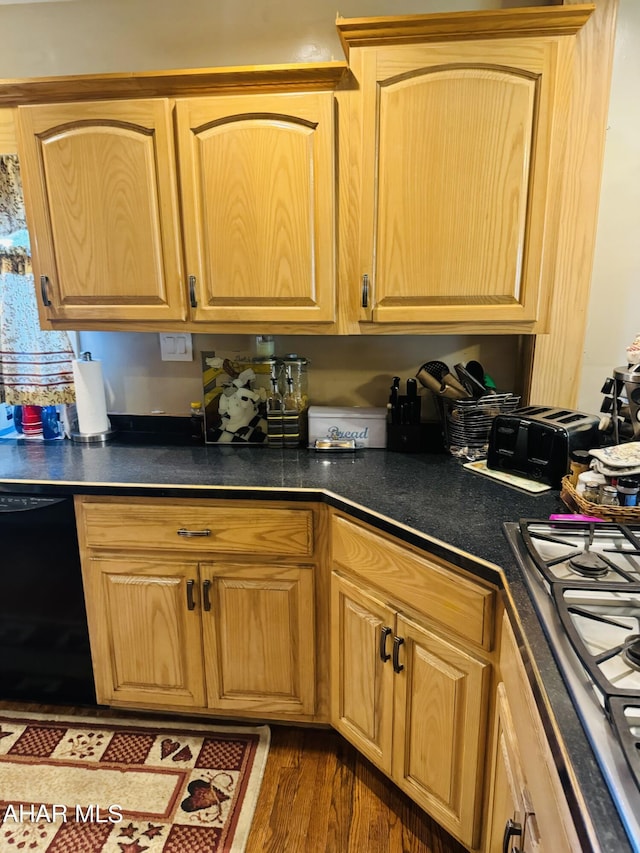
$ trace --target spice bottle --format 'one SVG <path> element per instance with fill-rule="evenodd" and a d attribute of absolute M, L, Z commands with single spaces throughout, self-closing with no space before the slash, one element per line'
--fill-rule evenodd
<path fill-rule="evenodd" d="M 577 485 L 579 475 L 589 470 L 590 466 L 590 453 L 586 450 L 573 450 L 570 455 L 570 469 L 569 476 L 571 484 L 575 487 Z"/>
<path fill-rule="evenodd" d="M 616 487 L 611 485 L 605 485 L 601 487 L 600 496 L 600 504 L 604 506 L 618 506 L 619 502 Z"/>
<path fill-rule="evenodd" d="M 629 507 L 634 507 L 638 505 L 638 494 L 640 490 L 640 484 L 634 479 L 626 477 L 620 477 L 617 482 L 617 495 L 620 506 Z"/>
<path fill-rule="evenodd" d="M 600 485 L 601 485 L 597 479 L 592 477 L 593 478 L 586 478 L 584 482 L 584 489 L 582 496 L 584 500 L 593 503 L 599 503 L 600 499 Z"/>
<path fill-rule="evenodd" d="M 193 444 L 203 444 L 205 436 L 204 427 L 204 409 L 201 401 L 190 402 L 191 440 Z"/>

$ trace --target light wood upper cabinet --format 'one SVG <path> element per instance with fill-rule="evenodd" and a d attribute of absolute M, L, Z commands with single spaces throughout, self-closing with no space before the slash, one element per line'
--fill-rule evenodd
<path fill-rule="evenodd" d="M 178 100 L 176 108 L 179 141 L 187 274 L 190 278 L 192 315 L 195 321 L 318 322 L 335 320 L 335 236 L 334 105 L 332 92 L 234 96 Z"/>
<path fill-rule="evenodd" d="M 167 100 L 151 99 L 19 107 L 18 114 L 21 165 L 42 325 L 62 327 L 78 321 L 158 321 L 183 320 L 186 316 L 186 298 L 181 265 L 181 238 L 179 224 L 171 110 Z"/>
<path fill-rule="evenodd" d="M 354 185 L 345 199 L 359 214 L 343 218 L 343 250 L 358 244 L 358 256 L 349 270 L 346 260 L 340 273 L 351 277 L 350 317 L 377 324 L 460 324 L 460 328 L 487 330 L 544 330 L 557 250 L 558 216 L 574 36 L 565 34 L 566 14 L 541 9 L 549 26 L 522 36 L 519 10 L 502 10 L 492 13 L 465 13 L 386 19 L 338 20 L 338 27 L 350 51 L 349 64 L 359 88 L 344 99 L 350 130 L 361 128 L 352 141 L 350 157 Z M 485 16 L 492 21 L 493 31 L 482 32 L 477 29 Z M 576 26 L 589 16 L 583 9 L 581 20 L 576 12 Z"/>

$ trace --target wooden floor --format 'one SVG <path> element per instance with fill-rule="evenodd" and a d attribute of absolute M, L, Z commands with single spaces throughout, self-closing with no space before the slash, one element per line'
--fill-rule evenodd
<path fill-rule="evenodd" d="M 271 725 L 271 744 L 256 811 L 245 853 L 465 853 L 465 849 L 418 808 L 338 734 L 331 729 L 315 729 Z M 0 709 L 78 715 L 154 719 L 150 715 L 100 708 L 77 708 L 7 702 L 0 702 Z"/>
<path fill-rule="evenodd" d="M 270 752 L 246 853 L 396 853 L 464 853 L 464 849 L 406 797 L 335 731 L 272 726 Z"/>

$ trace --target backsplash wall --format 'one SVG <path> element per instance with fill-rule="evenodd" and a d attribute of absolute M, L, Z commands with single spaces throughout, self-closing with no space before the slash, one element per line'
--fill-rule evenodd
<path fill-rule="evenodd" d="M 311 336 L 286 336 L 275 337 L 275 354 L 295 352 L 310 359 L 309 376 L 309 394 L 312 403 L 322 405 L 352 405 L 381 406 L 386 404 L 392 376 L 399 375 L 403 380 L 414 375 L 423 363 L 430 360 L 443 360 L 450 366 L 473 359 L 479 360 L 501 390 L 512 390 L 518 372 L 519 338 L 515 336 L 377 336 L 365 337 Z M 162 411 L 168 414 L 187 414 L 190 402 L 202 398 L 201 351 L 254 353 L 254 337 L 247 335 L 193 335 L 194 358 L 193 362 L 162 362 L 160 355 L 159 336 L 153 333 L 81 332 L 79 336 L 79 350 L 90 350 L 93 358 L 102 360 L 109 412 L 147 414 L 153 411 Z M 437 414 L 430 392 L 424 390 L 423 419 L 437 419 Z"/>

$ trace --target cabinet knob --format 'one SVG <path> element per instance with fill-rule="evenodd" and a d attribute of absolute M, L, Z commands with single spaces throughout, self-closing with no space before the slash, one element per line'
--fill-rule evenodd
<path fill-rule="evenodd" d="M 510 853 L 509 849 L 509 845 L 512 838 L 522 836 L 522 828 L 521 824 L 509 818 L 506 823 L 503 836 L 502 853 Z M 511 853 L 519 853 L 518 849 L 514 847 L 511 848 Z"/>
<path fill-rule="evenodd" d="M 390 659 L 391 655 L 386 652 L 386 640 L 388 636 L 392 633 L 392 629 L 386 626 L 382 626 L 380 630 L 379 655 L 383 663 Z"/>
<path fill-rule="evenodd" d="M 49 280 L 47 276 L 41 274 L 40 278 L 40 282 L 41 296 L 42 302 L 45 307 L 48 307 L 52 305 L 52 303 L 48 296 L 48 284 Z"/>
<path fill-rule="evenodd" d="M 399 673 L 404 669 L 404 665 L 399 664 L 399 652 L 400 648 L 405 642 L 404 638 L 396 636 L 394 637 L 393 654 L 393 666 L 394 672 Z"/>

